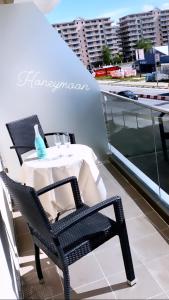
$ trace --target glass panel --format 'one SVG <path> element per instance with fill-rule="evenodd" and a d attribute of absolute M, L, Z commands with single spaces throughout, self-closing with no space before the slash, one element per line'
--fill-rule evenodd
<path fill-rule="evenodd" d="M 152 110 L 149 108 L 134 101 L 125 99 L 121 97 L 107 94 L 105 100 L 105 107 L 106 124 L 109 144 L 112 152 L 120 157 L 127 166 L 132 169 L 141 180 L 155 191 L 159 196 L 159 178 L 158 173 L 154 130 L 158 132 L 159 130 L 158 125 L 154 126 L 154 123 L 152 117 Z"/>
<path fill-rule="evenodd" d="M 155 131 L 155 137 L 157 156 L 157 161 L 159 177 L 160 190 L 160 194 L 163 201 L 169 204 L 169 116 L 167 110 L 166 113 L 162 112 L 157 112 L 153 111 L 154 122 L 156 130 Z"/>

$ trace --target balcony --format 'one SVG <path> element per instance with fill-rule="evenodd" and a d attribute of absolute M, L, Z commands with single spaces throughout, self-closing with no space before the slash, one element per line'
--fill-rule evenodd
<path fill-rule="evenodd" d="M 158 126 L 159 116 L 160 111 L 151 109 L 145 105 L 141 105 L 131 100 L 123 100 L 122 98 L 103 92 L 103 111 L 107 130 L 109 146 L 110 151 L 107 157 L 103 162 L 99 161 L 98 166 L 106 187 L 107 193 L 107 198 L 117 194 L 122 197 L 123 204 L 128 231 L 135 271 L 138 282 L 134 287 L 127 287 L 123 266 L 123 263 L 118 239 L 111 240 L 77 263 L 70 268 L 72 294 L 72 298 L 83 299 L 91 298 L 114 299 L 142 299 L 155 298 L 166 299 L 168 295 L 169 284 L 168 283 L 168 262 L 169 240 L 169 226 L 139 192 L 121 172 L 119 168 L 119 161 L 125 165 L 128 170 L 134 167 L 136 172 L 135 177 L 140 175 L 147 185 L 155 191 L 161 199 L 164 195 L 166 200 L 166 193 L 162 189 L 168 189 L 168 184 L 166 180 L 162 183 L 162 173 L 165 169 L 165 178 L 168 178 L 168 164 L 166 167 L 164 160 L 163 153 L 161 149 Z M 41 252 L 41 259 L 45 280 L 45 284 L 39 284 L 35 270 L 34 253 L 32 241 L 25 222 L 19 212 L 13 211 L 13 218 L 16 238 L 19 255 L 20 273 L 21 276 L 23 299 L 64 299 L 63 292 L 63 279 L 61 271 Z M 110 217 L 114 217 L 112 209 L 106 209 L 102 212 Z M 165 126 L 169 120 L 169 116 L 165 116 Z M 154 189 L 155 184 L 159 184 L 159 177 L 161 185 Z M 152 120 L 152 114 L 155 119 L 154 124 Z M 83 267 L 83 273 L 79 272 Z M 158 171 L 156 164 L 158 161 Z M 159 173 L 157 177 L 157 170 Z"/>
<path fill-rule="evenodd" d="M 166 298 L 168 294 L 167 274 L 166 265 L 168 265 L 169 237 L 169 231 L 168 226 L 143 198 L 129 183 L 113 165 L 106 161 L 105 166 L 100 163 L 99 167 L 107 189 L 108 196 L 120 194 L 123 200 L 131 247 L 137 279 L 137 283 L 133 288 L 127 286 L 124 272 L 123 271 L 123 263 L 118 239 L 112 239 L 92 254 L 84 258 L 79 263 L 73 264 L 70 270 L 72 293 L 72 299 L 86 299 L 90 298 L 95 299 L 145 299 L 158 296 L 162 299 Z M 45 280 L 45 284 L 39 284 L 35 270 L 34 253 L 32 242 L 25 223 L 20 214 L 14 212 L 14 222 L 16 230 L 17 241 L 19 252 L 20 269 L 23 288 L 24 299 L 64 299 L 62 282 L 63 282 L 62 274 L 48 258 L 41 252 L 41 258 Z M 104 213 L 112 218 L 112 209 L 105 209 Z M 79 272 L 83 267 L 83 274 Z"/>
<path fill-rule="evenodd" d="M 114 238 L 80 261 L 70 267 L 72 295 L 72 299 L 136 299 L 169 298 L 168 252 L 169 248 L 169 226 L 159 215 L 160 210 L 155 211 L 155 204 L 166 212 L 168 204 L 168 165 L 165 161 L 159 133 L 159 115 L 160 111 L 108 93 L 101 93 L 97 83 L 81 64 L 73 52 L 59 36 L 52 30 L 43 17 L 33 5 L 29 3 L 22 6 L 18 3 L 19 13 L 9 5 L 0 8 L 0 32 L 3 37 L 5 27 L 5 34 L 8 38 L 3 40 L 0 59 L 3 72 L 2 101 L 3 113 L 1 117 L 1 144 L 0 149 L 5 165 L 9 169 L 11 177 L 19 179 L 20 167 L 17 163 L 16 154 L 9 149 L 11 143 L 5 127 L 5 123 L 37 112 L 46 131 L 55 130 L 70 130 L 74 132 L 77 138 L 77 142 L 91 146 L 99 157 L 98 166 L 106 187 L 108 197 L 117 194 L 122 198 L 136 276 L 138 280 L 137 284 L 131 288 L 127 286 L 118 239 Z M 41 257 L 45 280 L 45 284 L 39 284 L 35 271 L 35 266 L 31 239 L 21 215 L 14 208 L 12 212 L 8 209 L 11 199 L 1 190 L 1 213 L 0 217 L 1 227 L 1 261 L 6 258 L 6 269 L 9 276 L 4 272 L 4 264 L 1 264 L 1 286 L 0 293 L 4 293 L 2 299 L 21 299 L 23 293 L 23 299 L 42 299 L 51 300 L 63 298 L 63 278 L 61 273 L 42 252 Z M 114 217 L 112 209 L 105 209 L 104 213 L 110 217 Z M 162 118 L 167 131 L 168 124 L 168 113 Z M 75 89 L 65 88 L 67 83 L 76 85 Z M 17 294 L 17 285 L 21 279 L 21 291 Z M 140 181 L 144 195 L 137 190 Z M 26 18 L 25 7 L 29 8 L 30 15 Z M 130 174 L 138 182 L 134 183 L 129 180 Z M 6 22 L 6 14 L 11 17 L 11 22 Z M 15 240 L 11 237 L 14 223 Z M 19 261 L 20 268 L 14 263 L 14 258 Z M 43 34 L 39 34 L 39 29 L 46 33 L 45 40 Z M 9 289 L 13 291 L 12 297 L 8 293 Z M 147 203 L 151 195 L 153 201 Z M 145 195 L 147 188 L 149 197 Z M 6 61 L 10 62 L 7 69 Z"/>
<path fill-rule="evenodd" d="M 94 52 L 89 53 L 89 58 L 93 58 L 95 60 L 99 59 L 102 60 L 101 51 L 95 50 L 92 51 Z"/>
<path fill-rule="evenodd" d="M 155 30 L 153 28 L 151 29 L 152 28 L 145 29 L 145 27 L 142 31 L 142 34 L 145 35 L 150 33 L 151 35 L 151 33 L 155 34 Z"/>
<path fill-rule="evenodd" d="M 76 44 L 80 41 L 76 38 L 69 38 L 68 42 L 69 40 L 69 44 Z"/>

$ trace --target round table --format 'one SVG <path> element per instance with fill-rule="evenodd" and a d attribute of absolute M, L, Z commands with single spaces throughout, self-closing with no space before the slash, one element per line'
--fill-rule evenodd
<path fill-rule="evenodd" d="M 102 200 L 106 199 L 106 190 L 98 169 L 96 164 L 97 158 L 95 154 L 91 148 L 85 145 L 75 144 L 70 144 L 69 147 L 62 144 L 60 148 L 56 147 L 47 148 L 47 156 L 43 159 L 38 159 L 35 152 L 26 158 L 21 167 L 21 181 L 33 187 L 37 190 L 59 180 L 72 176 L 76 176 L 78 181 L 79 186 L 82 199 L 86 204 L 91 205 Z M 71 189 L 70 184 L 67 184 L 40 196 L 41 202 L 49 218 L 55 218 L 58 212 L 74 208 L 75 206 Z"/>

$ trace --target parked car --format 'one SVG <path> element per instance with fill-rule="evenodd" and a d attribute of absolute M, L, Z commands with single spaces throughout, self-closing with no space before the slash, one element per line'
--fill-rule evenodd
<path fill-rule="evenodd" d="M 154 72 L 146 74 L 146 82 L 156 82 L 157 80 L 160 81 L 167 81 L 168 83 L 169 75 L 167 74 L 166 74 L 158 72 Z"/>
<path fill-rule="evenodd" d="M 138 95 L 133 92 L 129 90 L 123 90 L 125 91 L 121 91 L 116 94 L 132 99 L 137 100 L 138 100 Z"/>
<path fill-rule="evenodd" d="M 146 82 L 155 82 L 156 81 L 156 77 L 155 72 L 151 72 L 153 73 L 147 73 L 145 78 Z"/>

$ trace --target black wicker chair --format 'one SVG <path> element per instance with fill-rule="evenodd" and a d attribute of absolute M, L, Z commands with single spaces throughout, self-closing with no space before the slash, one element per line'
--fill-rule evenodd
<path fill-rule="evenodd" d="M 35 250 L 35 254 L 36 268 L 39 280 L 43 280 L 43 277 L 40 263 L 39 250 L 40 247 L 63 272 L 65 299 L 70 300 L 70 283 L 68 266 L 72 264 L 111 238 L 117 235 L 119 236 L 124 263 L 128 283 L 132 286 L 135 282 L 135 277 L 128 238 L 125 220 L 121 201 L 120 197 L 116 196 L 90 207 L 82 203 L 76 177 L 71 177 L 50 185 L 38 191 L 36 191 L 32 188 L 16 182 L 9 178 L 3 170 L 0 175 L 16 205 L 27 221 L 34 242 Z M 68 183 L 71 184 L 73 194 L 76 206 L 76 210 L 68 215 L 59 220 L 52 223 L 49 222 L 40 202 L 38 197 L 52 189 L 56 188 Z M 116 221 L 113 220 L 105 216 L 98 211 L 111 205 L 114 206 Z"/>
<path fill-rule="evenodd" d="M 23 162 L 22 155 L 27 152 L 35 148 L 34 143 L 34 125 L 37 124 L 39 125 L 39 131 L 41 135 L 44 140 L 46 147 L 49 147 L 46 137 L 47 136 L 56 135 L 54 134 L 66 135 L 68 134 L 70 138 L 70 142 L 75 145 L 75 137 L 73 133 L 57 132 L 44 133 L 41 125 L 37 115 L 33 115 L 26 118 L 20 119 L 6 124 L 9 134 L 14 145 L 9 148 L 14 149 L 15 149 L 16 152 L 21 166 Z"/>

